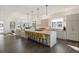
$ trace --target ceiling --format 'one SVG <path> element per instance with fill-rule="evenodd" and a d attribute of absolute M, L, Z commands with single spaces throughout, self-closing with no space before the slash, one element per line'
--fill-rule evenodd
<path fill-rule="evenodd" d="M 33 11 L 33 15 L 36 16 L 37 16 L 37 8 L 39 8 L 39 17 L 43 17 L 41 16 L 46 15 L 46 6 L 44 5 L 0 5 L 0 13 L 8 14 L 9 13 L 16 13 L 20 14 L 27 15 L 27 14 L 32 15 L 32 11 Z M 77 7 L 79 6 L 69 5 L 48 5 L 47 9 L 48 11 L 48 15 L 53 14 L 60 11 L 64 11 L 69 9 L 72 8 Z"/>

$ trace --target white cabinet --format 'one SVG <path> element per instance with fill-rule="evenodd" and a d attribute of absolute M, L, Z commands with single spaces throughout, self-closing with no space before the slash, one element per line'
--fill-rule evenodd
<path fill-rule="evenodd" d="M 67 35 L 67 39 L 77 41 L 79 41 L 79 14 L 75 14 L 73 15 L 68 15 L 66 18 L 66 23 Z"/>
<path fill-rule="evenodd" d="M 67 39 L 67 32 L 65 31 L 57 31 L 57 37 L 61 39 Z"/>
<path fill-rule="evenodd" d="M 62 39 L 66 39 L 75 41 L 79 41 L 79 14 L 75 14 L 71 15 L 67 15 L 66 18 L 66 31 L 58 31 L 57 33 L 57 37 Z"/>
<path fill-rule="evenodd" d="M 56 44 L 56 41 L 57 35 L 56 31 L 51 31 L 50 35 L 50 39 L 47 40 L 50 40 L 50 44 L 49 42 L 51 48 L 52 47 Z"/>

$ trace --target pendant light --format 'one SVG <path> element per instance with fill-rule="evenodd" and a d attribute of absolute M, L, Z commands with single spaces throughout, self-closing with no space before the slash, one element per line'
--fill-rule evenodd
<path fill-rule="evenodd" d="M 27 14 L 28 26 L 29 28 L 29 13 L 27 13 Z"/>
<path fill-rule="evenodd" d="M 33 29 L 36 29 L 36 22 L 33 17 L 34 15 L 34 11 L 30 12 L 32 13 L 32 25 Z"/>
<path fill-rule="evenodd" d="M 32 22 L 33 20 L 33 11 L 31 11 L 32 15 Z"/>
<path fill-rule="evenodd" d="M 45 5 L 46 9 L 46 17 L 48 14 L 48 5 Z"/>
<path fill-rule="evenodd" d="M 27 13 L 27 20 L 29 20 L 29 13 Z"/>
<path fill-rule="evenodd" d="M 37 8 L 37 19 L 39 19 L 39 8 Z"/>

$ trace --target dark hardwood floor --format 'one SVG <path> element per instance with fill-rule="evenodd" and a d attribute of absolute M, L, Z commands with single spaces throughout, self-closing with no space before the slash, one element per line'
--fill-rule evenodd
<path fill-rule="evenodd" d="M 57 40 L 57 44 L 55 45 L 51 48 L 50 48 L 47 46 L 43 47 L 42 44 L 40 44 L 34 41 L 22 38 L 14 36 L 15 35 L 0 35 L 0 53 L 77 53 L 79 52 L 73 49 L 66 45 L 69 44 L 74 45 L 78 47 L 79 47 L 79 43 L 78 42 L 74 42 L 62 40 Z"/>

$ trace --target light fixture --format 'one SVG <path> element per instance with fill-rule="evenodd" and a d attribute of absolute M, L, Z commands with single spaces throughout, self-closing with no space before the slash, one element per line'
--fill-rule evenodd
<path fill-rule="evenodd" d="M 39 8 L 37 8 L 37 19 L 39 19 Z"/>
<path fill-rule="evenodd" d="M 29 21 L 29 13 L 27 13 L 27 18 Z"/>
<path fill-rule="evenodd" d="M 46 6 L 46 17 L 48 14 L 48 5 L 44 5 Z"/>
<path fill-rule="evenodd" d="M 31 11 L 32 15 L 32 21 L 33 19 L 33 11 Z"/>

